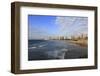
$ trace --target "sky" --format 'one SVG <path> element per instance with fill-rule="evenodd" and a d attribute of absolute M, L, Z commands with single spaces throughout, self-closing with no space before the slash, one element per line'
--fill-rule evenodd
<path fill-rule="evenodd" d="M 88 28 L 88 18 L 86 17 L 70 16 L 58 16 L 42 15 L 28 15 L 28 39 L 42 39 L 52 36 L 50 37 L 61 36 L 65 36 L 69 37 L 73 35 L 74 37 L 74 35 L 78 35 L 84 33 L 82 34 L 87 34 Z"/>

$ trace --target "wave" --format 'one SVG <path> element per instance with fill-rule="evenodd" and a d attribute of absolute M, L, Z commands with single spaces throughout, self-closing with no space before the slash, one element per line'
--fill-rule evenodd
<path fill-rule="evenodd" d="M 60 50 L 48 51 L 46 53 L 49 58 L 50 57 L 61 59 L 64 59 L 65 55 L 68 50 L 69 49 L 64 48 L 62 49 L 59 51 Z"/>
<path fill-rule="evenodd" d="M 34 49 L 38 47 L 32 46 L 34 47 L 30 47 L 29 49 Z"/>
<path fill-rule="evenodd" d="M 43 47 L 47 45 L 39 45 L 39 47 Z"/>
<path fill-rule="evenodd" d="M 47 45 L 40 45 L 36 46 L 36 45 L 28 48 L 31 49 L 41 48 Z"/>

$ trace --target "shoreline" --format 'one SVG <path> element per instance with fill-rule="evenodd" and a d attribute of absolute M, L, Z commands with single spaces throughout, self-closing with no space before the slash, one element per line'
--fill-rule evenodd
<path fill-rule="evenodd" d="M 78 41 L 73 40 L 69 40 L 69 42 L 82 46 L 87 47 L 88 45 L 87 40 L 76 40 Z"/>

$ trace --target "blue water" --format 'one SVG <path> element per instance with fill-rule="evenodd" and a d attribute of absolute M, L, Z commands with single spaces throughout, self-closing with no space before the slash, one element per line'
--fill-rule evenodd
<path fill-rule="evenodd" d="M 28 40 L 28 60 L 42 60 L 57 59 L 74 59 L 83 58 L 87 58 L 88 56 L 88 52 L 87 47 L 83 47 L 69 42 L 70 41 L 64 40 Z"/>

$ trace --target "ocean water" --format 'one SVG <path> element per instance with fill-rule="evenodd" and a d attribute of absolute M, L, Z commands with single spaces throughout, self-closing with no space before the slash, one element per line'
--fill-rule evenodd
<path fill-rule="evenodd" d="M 73 59 L 84 58 L 88 58 L 88 52 L 87 47 L 83 47 L 69 42 L 70 41 L 64 40 L 28 40 L 28 60 L 43 60 L 58 59 Z"/>

